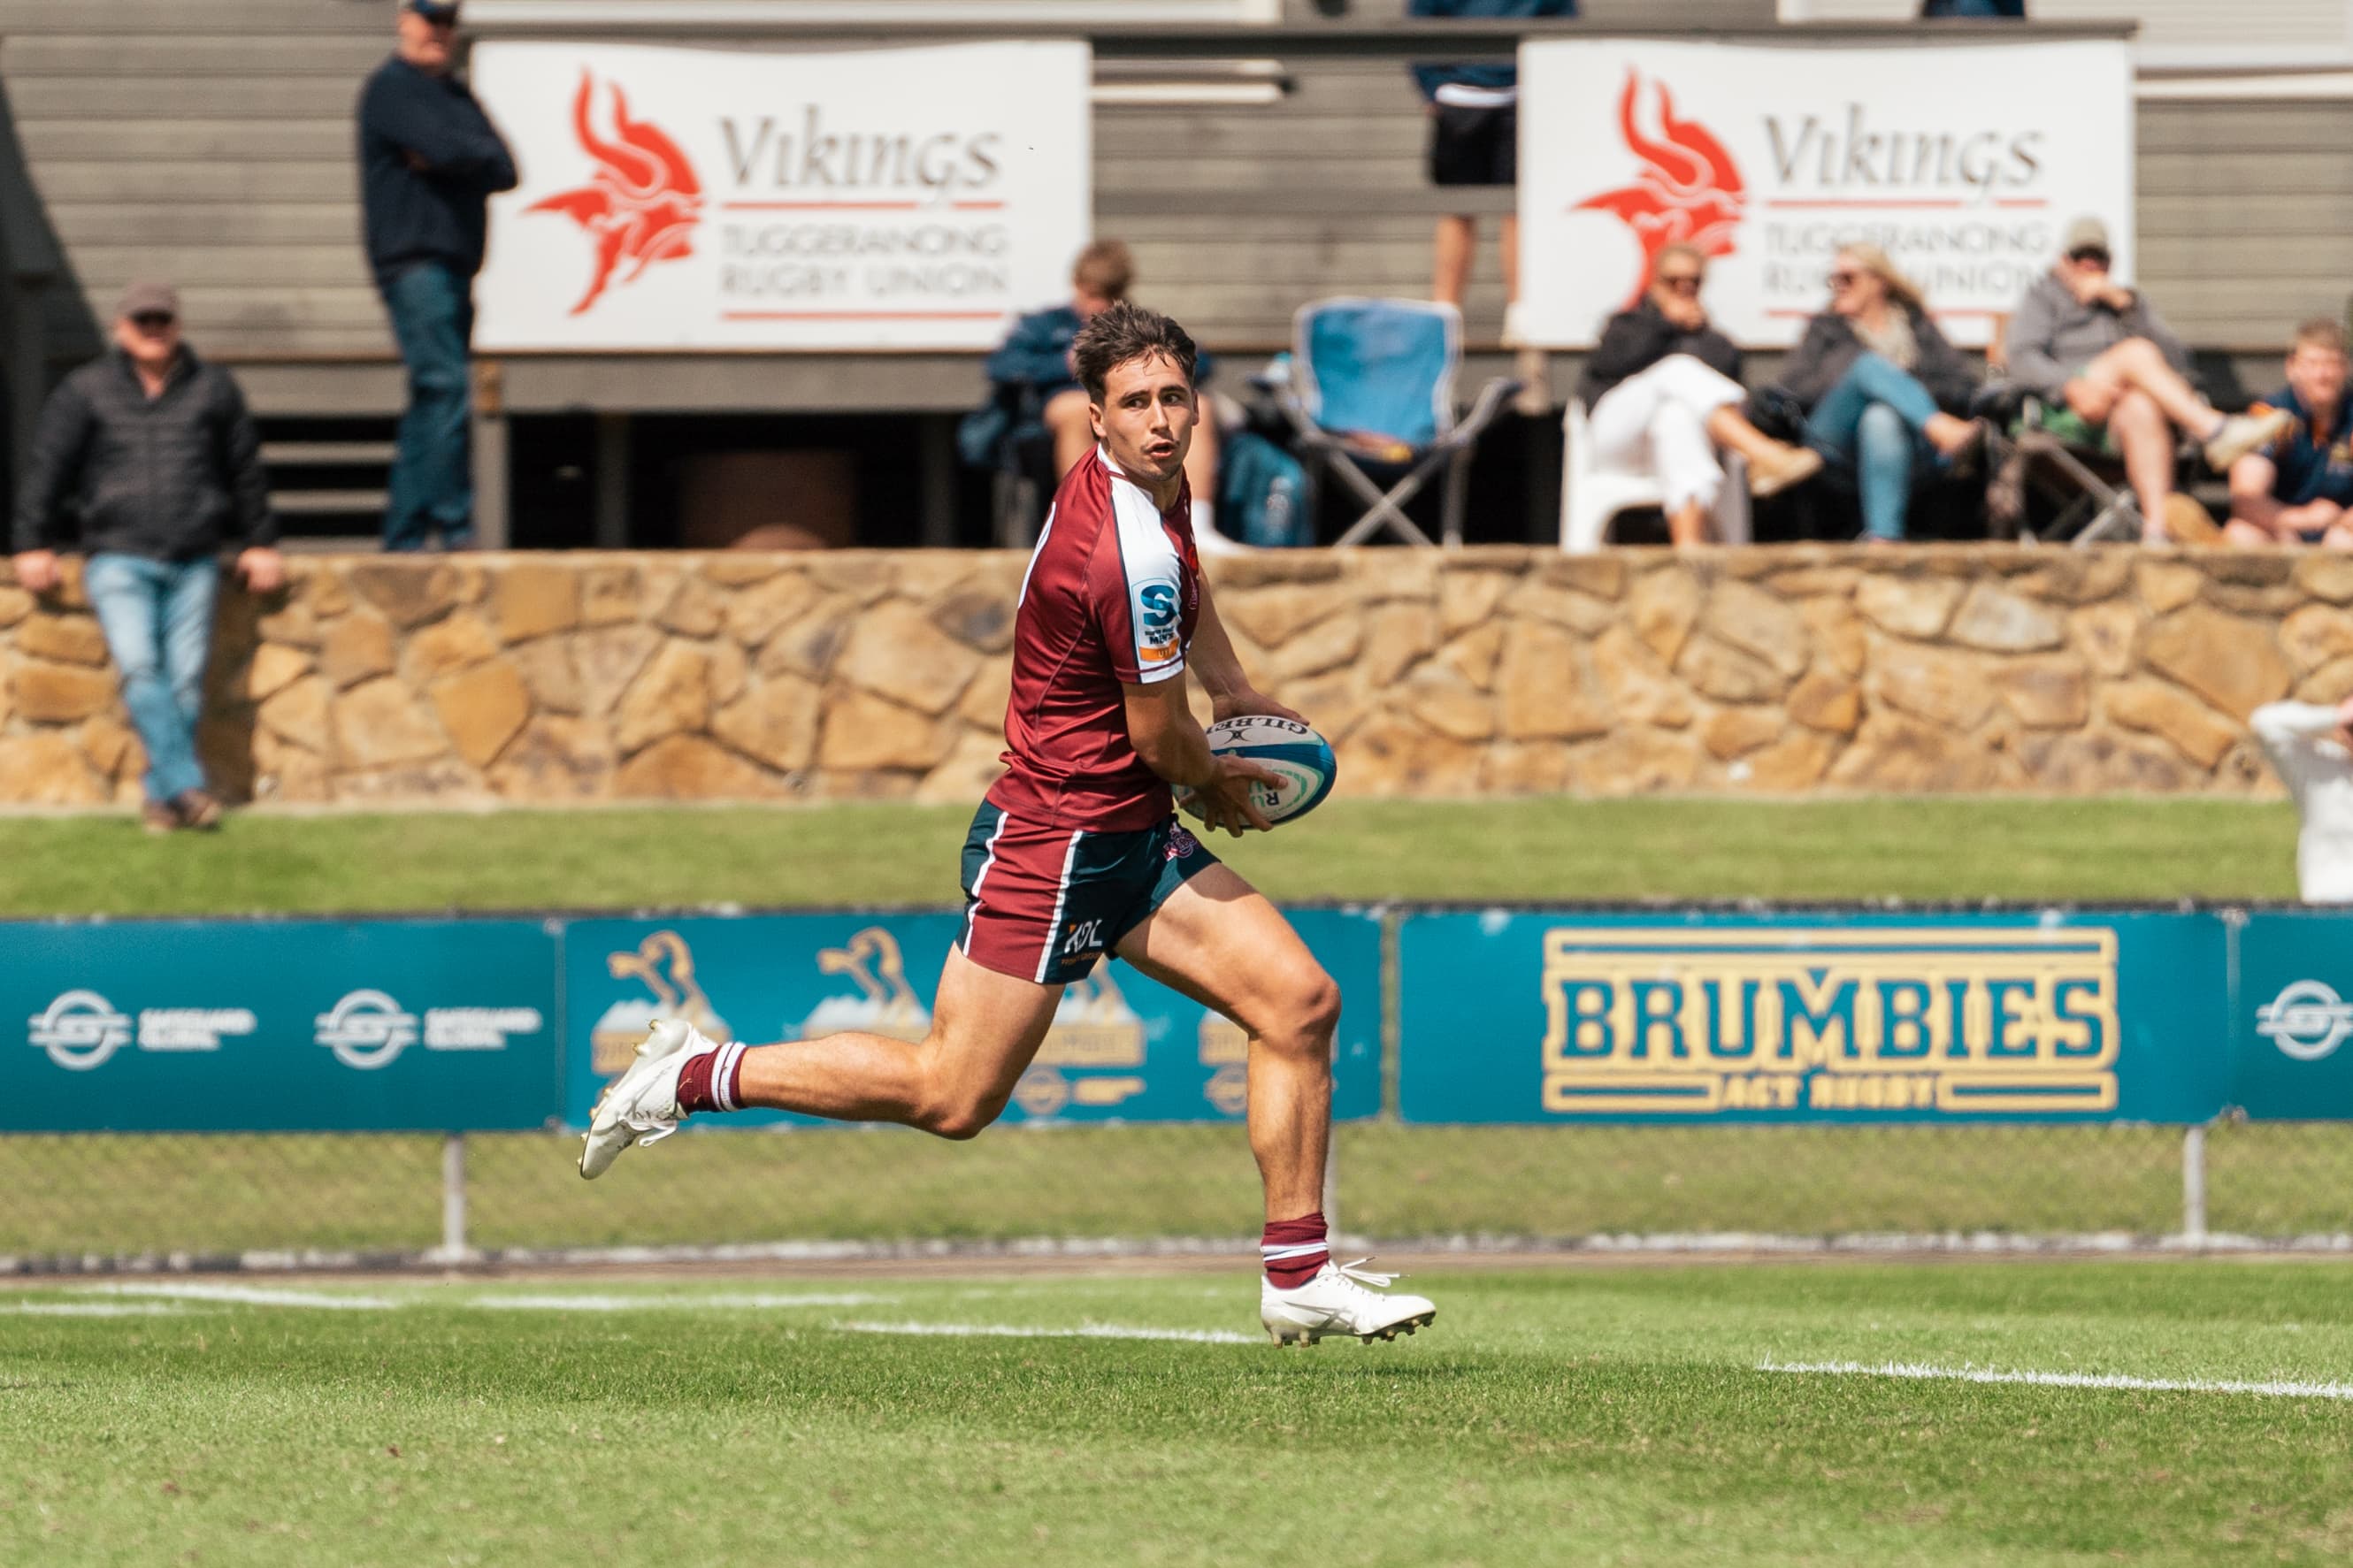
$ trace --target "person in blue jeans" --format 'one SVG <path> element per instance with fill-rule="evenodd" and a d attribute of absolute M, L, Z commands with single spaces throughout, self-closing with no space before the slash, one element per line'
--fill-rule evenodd
<path fill-rule="evenodd" d="M 275 592 L 284 577 L 255 425 L 233 378 L 182 345 L 177 295 L 165 284 L 142 282 L 127 290 L 114 329 L 115 351 L 69 376 L 44 406 L 13 518 L 13 568 L 21 587 L 48 595 L 63 581 L 58 546 L 68 510 L 79 515 L 81 545 L 90 553 L 83 582 L 121 680 L 123 701 L 146 753 L 144 826 L 154 833 L 216 826 L 222 809 L 207 787 L 196 743 L 223 544 L 237 546 L 237 567 L 253 594 Z"/>
<path fill-rule="evenodd" d="M 1805 338 L 1782 374 L 1781 391 L 1806 412 L 1805 443 L 1821 454 L 1829 471 L 1852 481 L 1860 496 L 1865 535 L 1877 542 L 1905 539 L 1909 506 L 1917 477 L 1951 468 L 1977 447 L 1983 426 L 1956 412 L 1966 408 L 1979 376 L 1936 326 L 1918 290 L 1875 245 L 1853 245 L 1838 251 L 1829 275 L 1831 308 L 1810 321 Z"/>
<path fill-rule="evenodd" d="M 422 551 L 438 536 L 444 549 L 471 542 L 474 502 L 470 442 L 470 343 L 474 316 L 471 289 L 485 255 L 488 197 L 519 184 L 512 154 L 466 85 L 455 76 L 454 34 L 460 8 L 453 0 L 404 0 L 398 17 L 398 49 L 368 78 L 359 103 L 359 153 L 368 256 L 408 374 L 409 406 L 400 425 L 383 533 L 388 551 Z"/>

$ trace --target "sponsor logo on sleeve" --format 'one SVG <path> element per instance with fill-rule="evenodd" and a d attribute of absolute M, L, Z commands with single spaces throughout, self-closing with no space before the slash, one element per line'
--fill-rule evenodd
<path fill-rule="evenodd" d="M 1145 664 L 1166 663 L 1182 656 L 1179 590 L 1174 582 L 1154 581 L 1136 588 L 1136 634 L 1140 661 Z"/>
<path fill-rule="evenodd" d="M 2332 1055 L 2353 1031 L 2353 1004 L 2348 1004 L 2327 984 L 2312 980 L 2301 980 L 2287 984 L 2274 1000 L 2257 1008 L 2256 1032 L 2271 1039 L 2283 1054 L 2299 1061 L 2316 1061 Z"/>

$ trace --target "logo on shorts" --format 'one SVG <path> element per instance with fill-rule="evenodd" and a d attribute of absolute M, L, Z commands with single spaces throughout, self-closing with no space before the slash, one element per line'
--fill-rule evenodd
<path fill-rule="evenodd" d="M 2319 981 L 2301 980 L 2288 984 L 2273 1002 L 2257 1007 L 2256 1032 L 2270 1038 L 2284 1055 L 2300 1061 L 2316 1061 L 2330 1056 L 2353 1032 L 2353 1004 L 2346 1003 L 2333 988 Z"/>
<path fill-rule="evenodd" d="M 1061 956 L 1066 960 L 1087 953 L 1100 952 L 1105 945 L 1102 931 L 1103 921 L 1097 919 L 1065 922 L 1065 936 L 1061 947 Z"/>
<path fill-rule="evenodd" d="M 1626 308 L 1639 304 L 1661 253 L 1672 243 L 1690 243 L 1710 257 L 1732 255 L 1736 249 L 1734 234 L 1747 202 L 1744 180 L 1726 149 L 1711 132 L 1696 122 L 1676 119 L 1671 92 L 1663 82 L 1653 82 L 1661 137 L 1655 140 L 1645 134 L 1637 117 L 1642 82 L 1640 71 L 1630 69 L 1619 105 L 1620 128 L 1627 147 L 1644 163 L 1631 185 L 1589 196 L 1570 210 L 1599 210 L 1615 215 L 1631 229 L 1642 250 L 1642 264 Z"/>
<path fill-rule="evenodd" d="M 1165 858 L 1171 862 L 1190 858 L 1200 850 L 1200 846 L 1197 838 L 1186 828 L 1179 825 L 1172 827 L 1165 849 Z"/>

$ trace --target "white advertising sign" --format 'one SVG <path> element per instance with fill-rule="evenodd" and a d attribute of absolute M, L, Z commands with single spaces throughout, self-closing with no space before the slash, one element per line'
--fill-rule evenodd
<path fill-rule="evenodd" d="M 489 258 L 478 287 L 478 344 L 487 351 L 986 349 L 997 345 L 1008 317 L 1066 295 L 1068 268 L 1091 232 L 1090 50 L 1082 42 L 1014 42 L 827 52 L 758 53 L 600 44 L 488 41 L 472 57 L 474 89 L 517 154 L 522 186 L 491 201 Z"/>
<path fill-rule="evenodd" d="M 2052 263 L 2069 221 L 2088 214 L 2106 222 L 2120 279 L 2131 279 L 2135 184 L 2133 65 L 2126 43 L 2100 41 L 1888 47 L 1601 40 L 1533 41 L 1521 48 L 1522 331 L 1533 343 L 1590 348 L 1608 317 L 1638 298 L 1657 252 L 1671 241 L 1692 241 L 1714 257 L 1705 301 L 1720 330 L 1746 346 L 1788 347 L 1827 302 L 1826 271 L 1841 244 L 1876 242 L 1922 288 L 1947 336 L 1964 346 L 1986 344 L 1995 317 L 2010 312 L 2031 280 Z"/>

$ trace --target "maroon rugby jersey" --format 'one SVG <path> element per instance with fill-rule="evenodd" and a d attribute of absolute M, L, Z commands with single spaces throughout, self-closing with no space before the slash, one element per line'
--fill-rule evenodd
<path fill-rule="evenodd" d="M 1017 821 L 1107 832 L 1151 827 L 1173 810 L 1171 790 L 1137 754 L 1127 733 L 1122 684 L 1150 684 L 1181 676 L 1200 612 L 1198 563 L 1189 517 L 1189 491 L 1181 485 L 1177 501 L 1163 514 L 1145 489 L 1119 473 L 1100 447 L 1074 466 L 1058 489 L 1027 574 L 1017 614 L 1010 700 L 1006 722 L 1008 773 L 988 792 L 987 800 Z"/>

